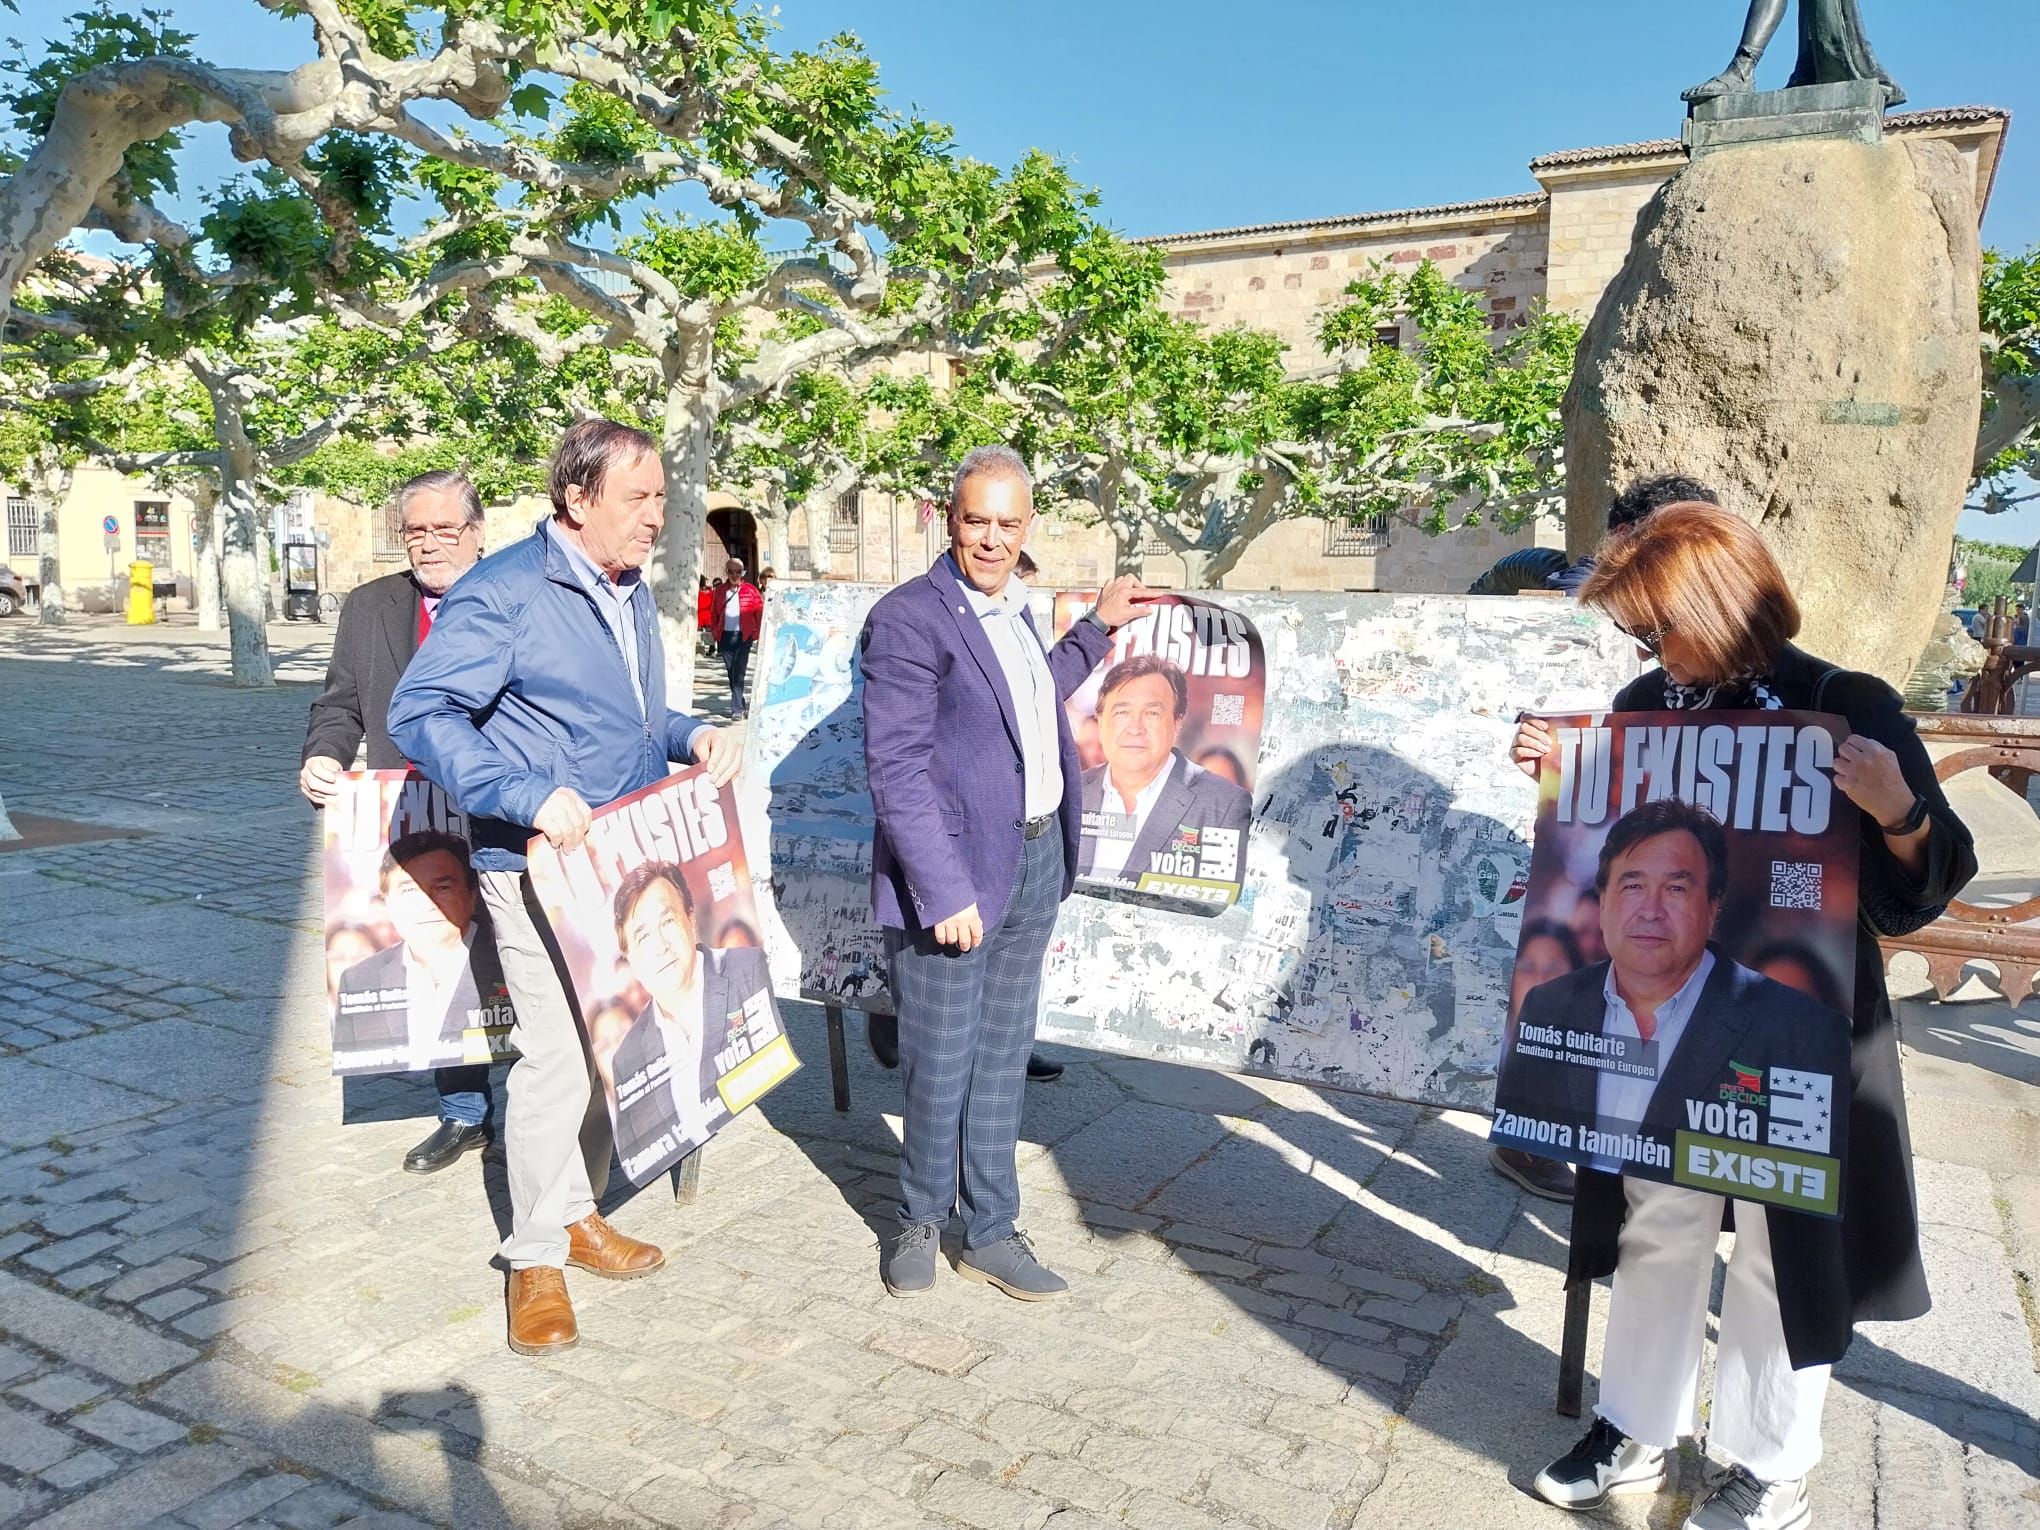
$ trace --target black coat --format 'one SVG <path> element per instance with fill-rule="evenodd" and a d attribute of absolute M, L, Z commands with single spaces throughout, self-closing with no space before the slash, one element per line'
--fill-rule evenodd
<path fill-rule="evenodd" d="M 351 768 L 365 737 L 368 769 L 403 769 L 408 762 L 389 737 L 387 722 L 391 698 L 399 678 L 417 650 L 422 595 L 410 572 L 402 572 L 373 580 L 352 590 L 343 605 L 323 691 L 311 706 L 302 761 L 318 755 L 338 760 L 344 768 Z"/>
<path fill-rule="evenodd" d="M 1840 1219 L 1822 1219 L 1769 1206 L 1767 1219 L 1787 1348 L 1795 1368 L 1835 1362 L 1845 1353 L 1856 1321 L 1917 1318 L 1931 1305 L 1919 1247 L 1917 1202 L 1895 1024 L 1885 983 L 1883 956 L 1875 935 L 1859 923 L 1852 1018 L 1852 1096 Z M 1880 882 L 1899 904 L 1923 909 L 1947 901 L 1977 872 L 1972 835 L 1951 810 L 1899 696 L 1885 682 L 1866 674 L 1841 671 L 1826 686 L 1820 710 L 1845 716 L 1852 731 L 1894 750 L 1910 787 L 1929 803 L 1931 825 L 1923 875 L 1909 876 L 1866 815 L 1862 825 L 1858 883 Z M 1613 1273 L 1626 1206 L 1621 1176 L 1585 1170 L 1577 1178 L 1567 1285 Z M 1787 709 L 1811 710 L 1816 687 L 1830 666 L 1788 644 L 1775 663 L 1769 687 Z M 1650 711 L 1664 708 L 1664 672 L 1655 669 L 1627 685 L 1612 703 L 1615 711 Z"/>

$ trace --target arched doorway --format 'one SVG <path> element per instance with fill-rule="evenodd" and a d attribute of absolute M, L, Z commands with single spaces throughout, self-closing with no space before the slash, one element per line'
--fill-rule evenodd
<path fill-rule="evenodd" d="M 748 575 L 755 576 L 760 566 L 757 526 L 753 515 L 731 495 L 717 493 L 711 495 L 703 543 L 701 573 L 712 582 L 722 577 L 727 559 L 734 557 L 743 561 Z"/>

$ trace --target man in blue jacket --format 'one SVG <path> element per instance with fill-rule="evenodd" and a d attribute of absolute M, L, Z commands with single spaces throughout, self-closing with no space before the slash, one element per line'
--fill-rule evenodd
<path fill-rule="evenodd" d="M 612 1230 L 594 1209 L 608 1172 L 612 1136 L 563 972 L 526 877 L 524 850 L 535 830 L 561 851 L 581 845 L 592 810 L 667 776 L 671 759 L 701 762 L 720 785 L 736 774 L 736 739 L 667 707 L 660 629 L 652 591 L 640 577 L 665 520 L 663 472 L 656 445 L 646 433 L 599 418 L 575 425 L 563 437 L 549 471 L 553 514 L 532 536 L 479 563 L 448 596 L 392 699 L 388 729 L 399 750 L 468 814 L 476 866 L 516 1015 L 515 1040 L 521 1056 L 509 1072 L 504 1136 L 514 1223 L 500 1249 L 510 1269 L 509 1346 L 525 1355 L 571 1346 L 579 1336 L 562 1271 L 567 1263 L 609 1278 L 637 1278 L 664 1264 L 662 1251 Z"/>
<path fill-rule="evenodd" d="M 876 814 L 871 899 L 885 938 L 897 1011 L 904 1094 L 901 1232 L 885 1260 L 884 1283 L 897 1296 L 920 1294 L 934 1285 L 939 1232 L 960 1201 L 965 1223 L 958 1272 L 1026 1301 L 1058 1296 L 1067 1283 L 1040 1264 L 1015 1224 L 1019 1204 L 1015 1156 L 1027 1057 L 1036 1024 L 1043 960 L 1058 906 L 1072 889 L 1081 821 L 1080 763 L 1062 704 L 1107 653 L 1110 630 L 1146 610 L 1150 594 L 1133 575 L 1106 585 L 1093 612 L 1045 652 L 1015 570 L 1034 517 L 1027 468 L 1009 447 L 979 447 L 965 455 L 955 475 L 949 510 L 950 548 L 926 575 L 909 580 L 874 605 L 860 638 L 867 767 Z"/>

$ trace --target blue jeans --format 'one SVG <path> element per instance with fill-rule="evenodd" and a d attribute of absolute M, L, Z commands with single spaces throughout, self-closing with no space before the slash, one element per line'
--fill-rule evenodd
<path fill-rule="evenodd" d="M 491 1113 L 491 1098 L 488 1065 L 479 1064 L 435 1069 L 434 1082 L 439 1095 L 439 1115 L 443 1120 L 469 1126 L 479 1126 L 487 1121 Z"/>

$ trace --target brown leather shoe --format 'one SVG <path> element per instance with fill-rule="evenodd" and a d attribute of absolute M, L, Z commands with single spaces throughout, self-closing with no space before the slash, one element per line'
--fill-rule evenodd
<path fill-rule="evenodd" d="M 534 1356 L 573 1346 L 578 1341 L 578 1330 L 562 1270 L 549 1265 L 512 1270 L 508 1288 L 508 1344 L 519 1355 Z"/>
<path fill-rule="evenodd" d="M 606 1278 L 617 1279 L 634 1279 L 643 1277 L 662 1267 L 666 1259 L 658 1247 L 617 1232 L 597 1213 L 592 1213 L 569 1228 L 569 1264 Z"/>

